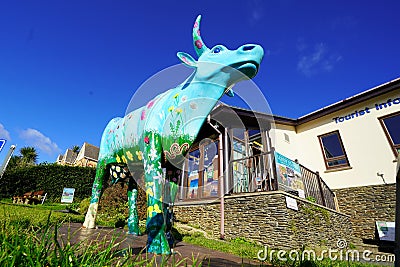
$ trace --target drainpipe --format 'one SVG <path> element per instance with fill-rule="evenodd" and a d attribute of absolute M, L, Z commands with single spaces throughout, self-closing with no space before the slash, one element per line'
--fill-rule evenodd
<path fill-rule="evenodd" d="M 399 154 L 397 159 L 396 178 L 396 199 L 395 220 L 395 247 L 394 251 L 395 257 L 395 267 L 400 267 L 400 154 Z"/>
<path fill-rule="evenodd" d="M 219 187 L 220 201 L 220 239 L 224 239 L 224 221 L 225 217 L 224 212 L 224 177 L 222 173 L 223 173 L 223 152 L 222 135 L 221 131 L 218 130 L 218 126 L 216 125 L 211 124 L 211 119 L 209 114 L 207 117 L 207 122 L 219 135 L 219 141 L 218 146 L 219 154 L 218 152 L 219 162 L 219 166 L 218 170 L 219 174 L 219 181 L 220 189 Z"/>
<path fill-rule="evenodd" d="M 226 193 L 229 193 L 232 187 L 232 183 L 231 179 L 229 161 L 229 139 L 228 132 L 229 132 L 228 128 L 225 128 L 224 131 L 224 148 L 225 146 L 224 155 L 224 165 L 225 181 L 224 186 L 225 184 L 225 188 L 224 192 Z"/>

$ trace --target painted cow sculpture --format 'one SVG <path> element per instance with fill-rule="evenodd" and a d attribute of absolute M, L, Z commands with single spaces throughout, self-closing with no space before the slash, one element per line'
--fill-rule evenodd
<path fill-rule="evenodd" d="M 232 86 L 241 80 L 253 78 L 257 72 L 264 53 L 261 45 L 247 44 L 231 51 L 222 45 L 217 45 L 210 49 L 202 41 L 199 28 L 201 16 L 197 17 L 193 30 L 193 43 L 198 56 L 198 62 L 188 54 L 181 52 L 177 53 L 178 58 L 187 66 L 194 68 L 194 72 L 184 83 L 157 96 L 145 106 L 129 113 L 123 118 L 115 118 L 110 121 L 103 133 L 101 141 L 99 157 L 90 205 L 83 226 L 87 228 L 94 228 L 99 199 L 102 193 L 104 180 L 110 173 L 114 182 L 132 175 L 137 179 L 128 178 L 128 203 L 129 207 L 128 228 L 131 234 L 140 234 L 139 230 L 136 204 L 137 190 L 137 182 L 142 181 L 146 192 L 147 204 L 147 210 L 146 231 L 148 235 L 147 248 L 148 252 L 159 254 L 169 254 L 173 241 L 171 233 L 173 213 L 172 208 L 178 188 L 184 156 L 189 150 L 206 118 L 221 97 L 225 94 L 233 97 Z"/>

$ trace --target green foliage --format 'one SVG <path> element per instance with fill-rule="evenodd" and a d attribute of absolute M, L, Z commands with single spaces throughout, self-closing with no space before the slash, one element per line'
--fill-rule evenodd
<path fill-rule="evenodd" d="M 20 150 L 21 157 L 21 161 L 24 166 L 32 165 L 36 164 L 38 156 L 38 155 L 35 148 L 33 147 L 22 147 Z"/>
<path fill-rule="evenodd" d="M 306 199 L 311 202 L 314 203 L 316 203 L 316 198 L 312 196 L 307 196 Z"/>
<path fill-rule="evenodd" d="M 51 223 L 58 223 L 63 221 L 83 223 L 85 217 L 81 215 L 76 215 L 68 213 L 64 213 L 56 212 L 56 210 L 60 210 L 65 209 L 65 206 L 60 204 L 52 205 L 40 205 L 34 206 L 30 205 L 10 204 L 4 204 L 2 201 L 0 204 L 0 222 L 8 221 L 9 220 L 17 222 L 23 222 L 28 220 L 30 224 L 31 224 L 37 227 L 41 227 L 45 225 L 49 219 Z M 49 218 L 49 213 L 51 215 Z"/>
<path fill-rule="evenodd" d="M 259 250 L 264 249 L 264 247 L 249 241 L 243 238 L 236 238 L 230 241 L 217 240 L 205 238 L 200 232 L 196 232 L 190 235 L 183 235 L 183 241 L 189 243 L 201 246 L 215 250 L 233 254 L 241 257 L 245 259 L 257 259 L 257 254 Z"/>
<path fill-rule="evenodd" d="M 310 218 L 310 220 L 313 220 L 315 224 L 319 224 L 321 223 L 320 219 L 321 216 L 329 226 L 331 224 L 330 215 L 329 211 L 324 208 L 320 207 L 316 205 L 310 204 L 304 204 L 303 206 L 302 204 L 301 210 L 304 212 L 306 216 Z"/>
<path fill-rule="evenodd" d="M 173 254 L 171 257 L 166 256 L 156 257 L 152 255 L 141 252 L 134 255 L 131 249 L 120 249 L 120 242 L 116 242 L 121 236 L 115 234 L 109 239 L 90 241 L 92 240 L 84 240 L 74 244 L 70 239 L 70 235 L 64 236 L 59 233 L 59 229 L 63 222 L 69 222 L 69 219 L 57 217 L 55 212 L 51 212 L 45 210 L 46 206 L 25 206 L 0 203 L 0 242 L 1 246 L 0 255 L 0 266 L 4 267 L 19 266 L 51 266 L 68 267 L 83 266 L 90 267 L 117 266 L 190 266 L 201 266 L 201 261 L 193 255 L 191 260 L 186 258 L 177 260 Z"/>
<path fill-rule="evenodd" d="M 36 149 L 33 147 L 22 147 L 19 152 L 20 155 L 15 155 L 10 158 L 7 169 L 14 169 L 12 168 L 31 166 L 36 164 L 38 156 Z"/>
<path fill-rule="evenodd" d="M 97 219 L 98 224 L 107 226 L 118 227 L 124 227 L 129 214 L 128 203 L 127 189 L 127 185 L 119 183 L 105 189 L 99 203 L 99 207 Z M 146 203 L 146 195 L 144 190 L 139 187 L 138 190 L 137 205 L 139 220 L 145 220 L 147 208 Z"/>
<path fill-rule="evenodd" d="M 353 261 L 341 261 L 339 255 L 336 260 L 327 258 L 321 259 L 307 259 L 309 258 L 302 259 L 301 256 L 304 250 L 307 249 L 305 245 L 297 250 L 300 256 L 298 259 L 293 253 L 289 258 L 289 251 L 284 252 L 287 254 L 281 256 L 285 260 L 279 259 L 277 254 L 280 249 L 278 248 L 273 249 L 259 245 L 242 237 L 237 237 L 229 241 L 225 241 L 206 238 L 203 234 L 196 232 L 190 234 L 185 231 L 180 231 L 185 233 L 183 236 L 183 241 L 189 243 L 201 246 L 215 250 L 233 254 L 248 260 L 257 260 L 258 253 L 261 251 L 260 257 L 267 256 L 265 261 L 260 266 L 279 266 L 304 267 L 333 267 L 331 266 L 340 267 L 371 267 L 377 265 Z M 320 256 L 320 253 L 315 255 Z"/>
<path fill-rule="evenodd" d="M 77 211 L 81 214 L 85 215 L 89 207 L 90 203 L 91 197 L 86 197 L 88 198 L 83 199 L 79 204 L 78 210 Z"/>
<path fill-rule="evenodd" d="M 3 177 L 0 181 L 0 198 L 10 198 L 14 196 L 19 196 L 27 192 L 43 190 L 47 193 L 47 199 L 51 201 L 58 202 L 60 201 L 64 187 L 75 188 L 75 196 L 74 200 L 78 201 L 91 195 L 91 190 L 95 175 L 95 169 L 88 167 L 80 167 L 64 166 L 56 164 L 39 164 L 41 165 L 10 168 L 7 169 Z"/>

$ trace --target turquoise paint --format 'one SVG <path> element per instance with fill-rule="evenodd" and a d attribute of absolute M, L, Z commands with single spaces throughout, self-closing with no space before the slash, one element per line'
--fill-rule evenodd
<path fill-rule="evenodd" d="M 161 165 L 163 154 L 168 163 L 167 173 L 172 170 L 176 175 L 182 166 L 183 158 L 190 148 L 207 116 L 225 93 L 233 97 L 232 86 L 243 80 L 252 78 L 256 75 L 264 53 L 261 46 L 252 44 L 244 45 L 235 50 L 229 50 L 224 45 L 219 45 L 209 48 L 205 45 L 200 35 L 200 23 L 201 15 L 197 17 L 193 30 L 193 43 L 198 57 L 197 61 L 187 53 L 181 52 L 176 54 L 184 65 L 194 69 L 193 73 L 184 83 L 157 96 L 149 101 L 147 105 L 129 113 L 125 117 L 112 119 L 103 132 L 95 181 L 93 185 L 91 205 L 85 220 L 84 226 L 93 228 L 97 210 L 97 204 L 101 195 L 106 168 L 111 164 L 127 164 L 131 172 L 140 184 L 140 177 L 144 174 L 144 185 L 147 197 L 147 219 L 146 224 L 148 236 L 147 251 L 158 254 L 169 254 L 172 241 L 169 239 L 172 223 L 168 218 L 173 218 L 172 207 L 177 191 L 180 174 L 172 178 L 163 176 Z M 134 219 L 134 210 L 129 220 L 133 230 L 138 221 Z M 134 195 L 132 190 L 130 209 L 134 209 Z M 165 185 L 168 192 L 164 200 L 162 193 Z M 168 224 L 163 216 L 167 216 Z"/>

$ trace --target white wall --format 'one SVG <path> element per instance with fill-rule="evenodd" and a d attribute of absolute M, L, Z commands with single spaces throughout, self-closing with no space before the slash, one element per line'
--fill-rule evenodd
<path fill-rule="evenodd" d="M 375 98 L 371 100 L 339 111 L 298 126 L 294 130 L 294 127 L 276 124 L 275 137 L 274 144 L 277 151 L 292 159 L 298 159 L 301 164 L 314 171 L 319 171 L 321 176 L 331 189 L 380 184 L 383 184 L 382 178 L 376 175 L 378 172 L 384 174 L 384 178 L 387 183 L 394 183 L 396 167 L 395 157 L 378 118 L 388 114 L 396 112 L 400 110 L 400 104 L 394 105 L 377 111 L 374 104 L 386 102 L 389 98 L 394 99 L 400 97 L 400 89 Z M 336 171 L 327 171 L 325 165 L 318 136 L 338 129 L 350 164 L 351 169 Z M 356 111 L 364 110 L 369 106 L 369 113 L 365 112 L 366 114 L 341 122 L 332 119 L 336 117 L 343 117 Z M 284 133 L 288 134 L 290 139 L 290 143 L 284 142 Z"/>

